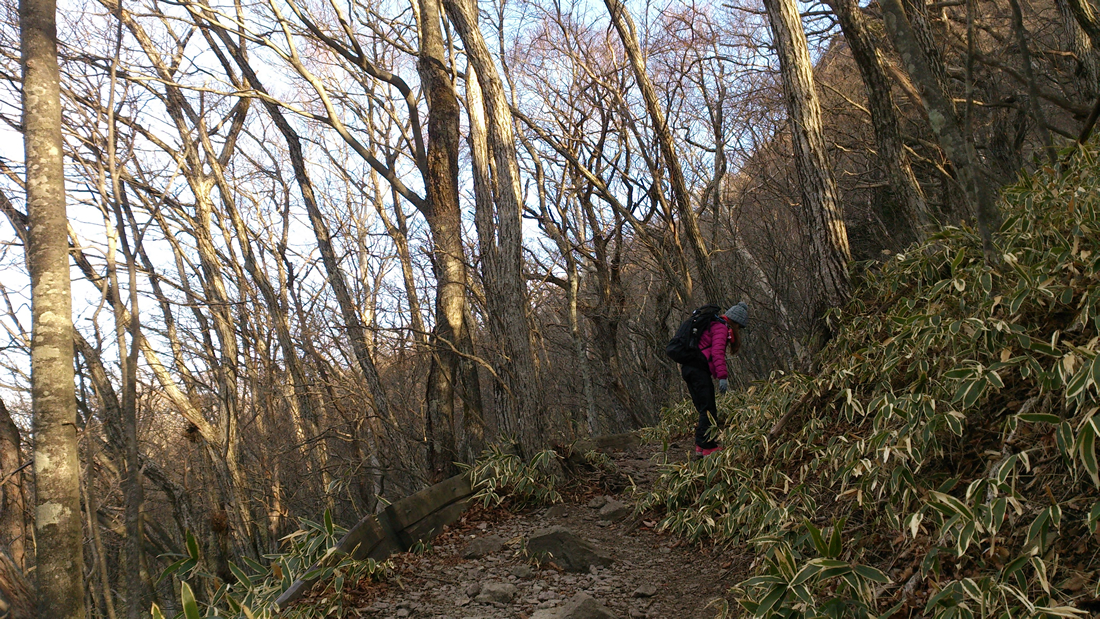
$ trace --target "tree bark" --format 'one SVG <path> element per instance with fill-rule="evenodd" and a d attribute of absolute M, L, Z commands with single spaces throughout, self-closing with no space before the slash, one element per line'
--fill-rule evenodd
<path fill-rule="evenodd" d="M 1092 49 L 1100 49 L 1100 23 L 1089 0 L 1064 0 L 1080 27 L 1088 37 L 1092 44 Z"/>
<path fill-rule="evenodd" d="M 870 113 L 874 128 L 879 162 L 883 167 L 900 216 L 895 218 L 904 222 L 908 230 L 904 237 L 905 241 L 918 241 L 923 239 L 930 220 L 927 203 L 910 165 L 901 136 L 893 98 L 882 52 L 870 31 L 867 19 L 856 0 L 827 0 L 837 18 L 865 85 Z"/>
<path fill-rule="evenodd" d="M 471 462 L 484 446 L 484 424 L 477 370 L 471 358 L 474 352 L 472 334 L 466 318 L 469 313 L 466 294 L 467 272 L 461 232 L 461 213 L 458 194 L 460 107 L 448 63 L 440 22 L 442 10 L 438 0 L 418 0 L 420 44 L 418 68 L 428 106 L 428 137 L 425 166 L 426 204 L 420 209 L 432 232 L 432 263 L 436 281 L 436 321 L 431 340 L 431 362 L 428 375 L 426 428 L 428 441 L 428 466 L 434 478 L 442 479 L 456 473 L 455 461 Z M 462 435 L 459 441 L 458 414 L 462 408 Z"/>
<path fill-rule="evenodd" d="M 883 0 L 882 4 L 886 26 L 906 69 L 918 88 L 931 125 L 941 147 L 958 174 L 962 185 L 969 199 L 976 207 L 978 225 L 987 259 L 993 259 L 992 234 L 999 224 L 999 212 L 995 202 L 994 191 L 986 174 L 980 168 L 979 161 L 971 143 L 966 139 L 952 102 L 945 94 L 928 59 L 929 51 L 923 47 L 907 17 L 900 0 Z"/>
<path fill-rule="evenodd" d="M 23 125 L 29 226 L 26 253 L 31 278 L 33 331 L 31 356 L 36 505 L 35 529 L 37 608 L 39 617 L 55 619 L 81 619 L 85 616 L 82 532 L 73 355 L 73 335 L 61 125 L 60 78 L 57 56 L 56 7 L 54 0 L 20 0 Z"/>
<path fill-rule="evenodd" d="M 0 539 L 0 550 L 6 549 L 15 565 L 21 570 L 25 569 L 26 537 L 24 480 L 20 430 L 12 419 L 2 399 L 0 399 L 0 481 Z"/>
<path fill-rule="evenodd" d="M 501 395 L 501 429 L 519 442 L 521 455 L 530 456 L 548 443 L 546 414 L 535 403 L 539 385 L 526 315 L 527 299 L 523 269 L 519 174 L 511 112 L 500 77 L 477 23 L 476 7 L 468 0 L 444 0 L 444 7 L 464 44 L 471 71 L 467 74 L 467 94 L 473 157 L 491 157 L 492 165 L 487 161 L 474 165 L 475 191 L 475 225 L 478 231 L 482 274 L 486 292 L 487 318 L 492 334 L 501 347 L 501 372 L 504 391 Z"/>
<path fill-rule="evenodd" d="M 814 311 L 815 323 L 828 308 L 838 307 L 849 299 L 851 285 L 847 266 L 851 259 L 843 213 L 837 202 L 837 190 L 828 159 L 822 131 L 820 106 L 813 81 L 812 64 L 800 16 L 794 0 L 764 0 L 780 63 L 787 103 L 795 164 L 801 190 L 804 216 L 808 224 L 812 254 L 816 260 L 815 273 L 821 292 Z"/>
<path fill-rule="evenodd" d="M 647 110 L 651 118 L 663 158 L 666 163 L 674 201 L 694 256 L 708 303 L 722 303 L 726 300 L 727 290 L 714 271 L 690 198 L 671 131 L 657 97 L 656 91 L 647 74 L 634 22 L 624 5 L 618 0 L 604 0 L 612 21 L 628 55 L 634 75 L 642 92 Z"/>
<path fill-rule="evenodd" d="M 1070 42 L 1071 50 L 1076 57 L 1079 69 L 1075 81 L 1086 97 L 1090 99 L 1095 98 L 1100 88 L 1100 58 L 1097 57 L 1096 46 L 1077 19 L 1069 0 L 1056 0 L 1056 4 L 1060 12 L 1066 35 Z"/>

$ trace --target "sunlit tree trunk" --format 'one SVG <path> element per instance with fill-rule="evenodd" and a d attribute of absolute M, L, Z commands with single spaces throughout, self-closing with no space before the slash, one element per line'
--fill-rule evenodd
<path fill-rule="evenodd" d="M 501 430 L 519 440 L 520 451 L 529 456 L 548 442 L 545 412 L 535 403 L 539 384 L 526 316 L 527 300 L 523 270 L 519 175 L 511 112 L 501 79 L 477 23 L 476 6 L 469 0 L 443 0 L 447 14 L 463 41 L 471 69 L 467 75 L 467 98 L 470 116 L 472 156 L 483 157 L 480 163 L 475 158 L 475 225 L 478 229 L 481 264 L 490 329 L 502 352 L 501 385 L 506 392 L 499 400 L 502 405 Z"/>
<path fill-rule="evenodd" d="M 843 214 L 837 201 L 837 189 L 827 154 L 822 128 L 820 105 L 813 80 L 812 64 L 799 12 L 795 0 L 764 0 L 780 64 L 787 104 L 794 156 L 810 243 L 815 261 L 814 272 L 820 292 L 818 307 L 814 308 L 815 319 L 819 319 L 826 308 L 841 306 L 848 298 L 851 286 L 847 266 L 851 257 Z"/>
<path fill-rule="evenodd" d="M 440 478 L 456 473 L 453 462 L 467 461 L 481 450 L 484 440 L 484 429 L 477 372 L 470 357 L 473 353 L 471 329 L 466 319 L 468 312 L 466 290 L 468 276 L 462 239 L 461 214 L 458 195 L 460 109 L 441 30 L 441 6 L 437 0 L 418 0 L 420 45 L 418 67 L 428 105 L 428 136 L 424 168 L 427 201 L 422 211 L 432 231 L 433 270 L 436 277 L 436 322 L 431 341 L 431 358 L 427 389 L 428 464 L 433 477 Z M 457 417 L 462 412 L 462 432 L 460 438 Z"/>
<path fill-rule="evenodd" d="M 54 619 L 84 619 L 84 568 L 80 494 L 80 474 L 77 447 L 73 338 L 61 124 L 60 81 L 57 53 L 55 2 L 51 0 L 20 0 L 23 125 L 29 231 L 26 253 L 31 280 L 33 335 L 31 353 L 35 488 L 35 538 L 38 617 Z"/>

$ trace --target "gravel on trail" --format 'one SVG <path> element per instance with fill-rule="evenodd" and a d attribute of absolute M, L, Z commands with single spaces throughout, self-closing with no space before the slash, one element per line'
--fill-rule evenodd
<path fill-rule="evenodd" d="M 599 490 L 558 505 L 518 513 L 473 508 L 435 539 L 427 552 L 395 556 L 398 577 L 354 591 L 353 617 L 373 618 L 478 619 L 609 619 L 715 617 L 718 613 L 712 602 L 727 597 L 728 589 L 737 582 L 739 561 L 722 549 L 681 543 L 677 538 L 654 531 L 655 520 L 635 517 L 629 491 L 615 497 Z M 591 565 L 584 571 L 566 571 L 551 558 L 538 564 L 524 552 L 530 537 L 560 528 L 579 539 L 580 543 L 614 560 L 607 566 Z M 641 492 L 657 474 L 655 461 L 664 457 L 654 445 L 610 453 L 621 473 L 629 475 Z M 681 442 L 678 451 L 687 451 Z"/>

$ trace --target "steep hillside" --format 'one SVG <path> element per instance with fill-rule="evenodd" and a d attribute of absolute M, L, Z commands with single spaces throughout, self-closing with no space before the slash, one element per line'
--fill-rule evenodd
<path fill-rule="evenodd" d="M 1072 616 L 1100 610 L 1098 579 L 1100 500 L 1096 442 L 1100 429 L 1100 358 L 1096 357 L 1100 322 L 1100 199 L 1095 152 L 1089 152 L 1064 174 L 1048 168 L 1004 190 L 1004 219 L 993 260 L 983 258 L 979 237 L 969 229 L 951 228 L 866 274 L 850 305 L 832 315 L 837 335 L 817 359 L 818 375 L 779 375 L 720 402 L 726 450 L 697 464 L 668 465 L 643 507 L 665 512 L 660 527 L 690 539 L 740 548 L 752 554 L 751 576 L 733 591 L 743 607 L 758 616 Z M 693 425 L 694 412 L 686 402 L 665 412 L 661 425 L 648 433 L 655 441 L 677 436 Z"/>

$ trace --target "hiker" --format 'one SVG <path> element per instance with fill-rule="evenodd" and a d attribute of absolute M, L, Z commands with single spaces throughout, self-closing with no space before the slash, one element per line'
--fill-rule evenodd
<path fill-rule="evenodd" d="M 718 443 L 707 435 L 717 420 L 716 396 L 712 376 L 718 379 L 718 391 L 724 394 L 728 388 L 728 377 L 726 365 L 726 349 L 728 343 L 733 354 L 737 353 L 741 344 L 741 328 L 747 327 L 748 311 L 747 303 L 739 302 L 723 314 L 714 318 L 698 340 L 698 347 L 706 361 L 682 363 L 681 374 L 685 381 L 693 403 L 699 413 L 699 418 L 695 431 L 695 458 L 701 458 L 721 449 Z"/>

